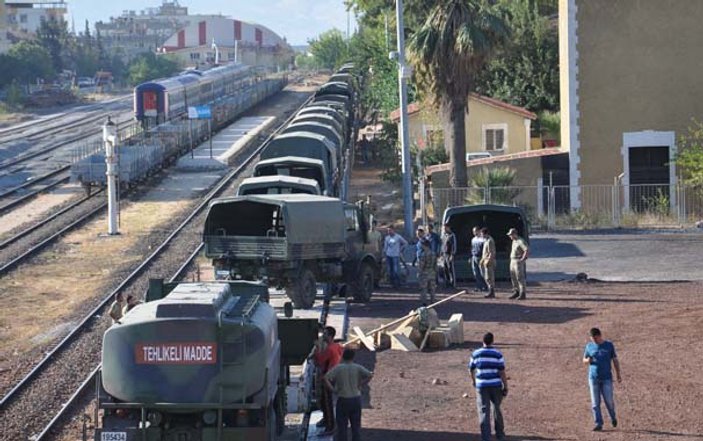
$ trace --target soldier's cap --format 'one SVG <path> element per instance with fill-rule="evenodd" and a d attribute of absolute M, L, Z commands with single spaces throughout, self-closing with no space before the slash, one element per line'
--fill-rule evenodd
<path fill-rule="evenodd" d="M 513 228 L 512 228 L 508 230 L 507 236 L 518 235 L 518 233 L 517 229 Z"/>

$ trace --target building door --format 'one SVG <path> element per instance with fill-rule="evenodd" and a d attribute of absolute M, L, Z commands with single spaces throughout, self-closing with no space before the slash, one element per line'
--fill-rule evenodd
<path fill-rule="evenodd" d="M 638 212 L 650 212 L 655 211 L 661 214 L 668 211 L 670 204 L 670 157 L 669 146 L 649 146 L 647 147 L 637 147 L 629 149 L 629 189 L 631 209 Z"/>

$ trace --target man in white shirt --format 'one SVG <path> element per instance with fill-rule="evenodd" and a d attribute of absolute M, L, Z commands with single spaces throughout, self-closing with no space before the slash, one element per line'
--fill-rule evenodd
<path fill-rule="evenodd" d="M 389 281 L 394 288 L 398 288 L 400 285 L 399 270 L 401 250 L 409 244 L 403 237 L 396 233 L 394 227 L 390 226 L 388 229 L 388 234 L 384 241 L 383 254 L 386 258 L 388 269 Z"/>

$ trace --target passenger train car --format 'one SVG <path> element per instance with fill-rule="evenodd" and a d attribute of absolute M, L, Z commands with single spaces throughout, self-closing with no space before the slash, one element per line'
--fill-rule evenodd
<path fill-rule="evenodd" d="M 151 127 L 185 115 L 189 106 L 197 106 L 207 104 L 221 97 L 234 95 L 238 92 L 246 90 L 255 80 L 255 71 L 251 67 L 240 64 L 229 64 L 202 72 L 195 70 L 186 71 L 175 77 L 141 84 L 134 89 L 134 106 L 135 118 L 143 123 L 144 127 Z"/>

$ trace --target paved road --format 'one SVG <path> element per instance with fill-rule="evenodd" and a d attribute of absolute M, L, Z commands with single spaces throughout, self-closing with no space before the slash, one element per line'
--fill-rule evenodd
<path fill-rule="evenodd" d="M 612 281 L 664 281 L 703 280 L 703 231 L 681 233 L 639 232 L 626 233 L 537 234 L 531 236 L 531 258 L 528 264 L 528 280 L 537 281 L 547 281 L 570 280 L 579 272 L 584 272 L 591 278 Z"/>

